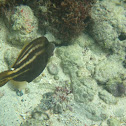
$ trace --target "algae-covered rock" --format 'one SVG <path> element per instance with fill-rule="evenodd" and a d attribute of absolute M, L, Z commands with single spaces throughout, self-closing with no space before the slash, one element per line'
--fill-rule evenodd
<path fill-rule="evenodd" d="M 45 121 L 39 120 L 32 118 L 33 119 L 29 119 L 25 122 L 20 124 L 20 126 L 44 126 L 48 125 L 47 121 L 43 120 Z"/>
<path fill-rule="evenodd" d="M 107 104 L 116 104 L 117 103 L 117 99 L 105 90 L 101 91 L 99 93 L 100 100 L 101 99 Z"/>
<path fill-rule="evenodd" d="M 117 77 L 122 74 L 126 72 L 121 64 L 115 61 L 103 60 L 105 61 L 103 61 L 97 65 L 95 71 L 95 75 L 94 76 L 97 81 L 101 84 L 105 84 L 105 82 L 106 82 L 110 79 L 116 77 Z"/>
<path fill-rule="evenodd" d="M 11 17 L 7 17 L 8 21 L 11 25 L 9 29 L 10 30 L 10 34 L 8 34 L 8 41 L 12 43 L 13 44 L 20 45 L 24 45 L 22 44 L 27 43 L 31 41 L 37 37 L 38 36 L 37 32 L 38 28 L 38 23 L 37 19 L 34 15 L 33 12 L 29 6 L 21 5 L 15 8 L 14 14 L 8 15 Z"/>
<path fill-rule="evenodd" d="M 94 77 L 98 82 L 99 84 L 103 84 L 106 90 L 112 94 L 114 96 L 120 96 L 125 95 L 126 90 L 125 77 L 126 70 L 123 67 L 121 63 L 116 61 L 117 60 L 112 60 L 108 59 L 110 60 L 105 60 L 101 62 L 96 66 L 95 71 Z"/>
<path fill-rule="evenodd" d="M 73 85 L 72 89 L 73 87 L 73 92 L 75 100 L 82 103 L 86 102 L 91 101 L 93 100 L 95 95 L 97 92 L 97 85 L 96 81 L 91 78 L 86 78 L 82 79 L 79 81 L 75 81 L 77 80 L 73 81 L 72 87 Z"/>
<path fill-rule="evenodd" d="M 91 76 L 91 74 L 94 74 L 95 68 L 95 67 L 99 62 L 99 61 L 103 60 L 103 59 L 102 55 L 100 58 L 99 56 L 94 54 L 94 52 L 92 52 L 89 48 L 85 47 L 82 47 L 86 45 L 83 45 L 79 42 L 83 40 L 83 42 L 88 41 L 87 38 L 85 41 L 84 38 L 82 40 L 76 40 L 76 43 L 72 45 L 62 47 L 58 48 L 56 52 L 57 56 L 61 59 L 61 66 L 65 74 L 67 74 L 71 76 L 74 76 L 74 74 L 77 74 L 78 77 L 83 77 L 81 78 Z M 82 46 L 81 48 L 79 45 L 79 44 Z"/>
<path fill-rule="evenodd" d="M 107 121 L 108 126 L 121 126 L 120 121 L 115 118 L 112 118 L 108 120 Z"/>
<path fill-rule="evenodd" d="M 124 116 L 125 114 L 125 112 L 123 108 L 121 107 L 119 108 L 117 108 L 114 113 L 115 116 L 117 117 L 121 117 L 121 119 L 126 116 Z M 123 122 L 123 121 L 122 120 L 122 122 Z"/>
<path fill-rule="evenodd" d="M 98 104 L 94 104 L 90 103 L 89 104 L 84 106 L 85 112 L 86 117 L 91 120 L 96 121 L 102 121 L 106 119 L 107 119 L 108 116 L 107 111 L 106 109 Z"/>
<path fill-rule="evenodd" d="M 75 100 L 79 102 L 84 102 L 91 101 L 93 100 L 95 95 L 97 92 L 96 87 L 97 89 L 97 84 L 95 80 L 91 78 L 91 77 L 94 72 L 95 66 L 98 62 L 98 57 L 91 53 L 91 51 L 83 52 L 83 49 L 77 44 L 73 44 L 75 45 L 66 46 L 68 47 L 63 47 L 59 49 L 57 49 L 57 53 L 61 60 L 62 60 L 61 65 L 66 75 L 67 73 L 71 80 L 71 89 L 73 92 Z"/>
<path fill-rule="evenodd" d="M 100 1 L 100 0 L 93 6 L 92 11 L 92 16 L 91 16 L 94 23 L 92 23 L 90 29 L 91 27 L 90 33 L 91 33 L 93 38 L 101 45 L 105 48 L 110 49 L 114 52 L 121 54 L 124 52 L 126 44 L 126 18 L 125 16 L 126 12 L 124 7 L 122 5 L 121 7 L 121 2 L 120 0 L 112 1 L 108 0 Z M 120 2 L 120 6 L 119 4 Z"/>
<path fill-rule="evenodd" d="M 50 74 L 55 75 L 57 75 L 59 71 L 58 66 L 56 64 L 52 63 L 50 63 L 47 67 L 48 70 Z"/>
<path fill-rule="evenodd" d="M 77 44 L 73 44 L 75 45 L 65 46 L 67 47 L 62 47 L 58 49 L 57 50 L 58 57 L 62 60 L 62 66 L 65 73 L 69 73 L 69 70 L 71 70 L 77 67 L 78 66 L 83 66 L 84 64 L 82 57 L 83 56 L 82 52 L 82 48 Z"/>
<path fill-rule="evenodd" d="M 117 97 L 117 96 L 121 96 L 126 94 L 126 80 L 124 78 L 116 77 L 118 78 L 113 78 L 109 80 L 108 81 L 106 84 L 106 90 L 107 90 L 113 95 Z"/>

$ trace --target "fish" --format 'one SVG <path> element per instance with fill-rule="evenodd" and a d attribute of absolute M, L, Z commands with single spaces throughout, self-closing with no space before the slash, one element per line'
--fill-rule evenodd
<path fill-rule="evenodd" d="M 53 54 L 55 47 L 55 45 L 54 44 L 49 42 L 46 37 L 40 37 L 36 39 L 29 43 L 25 46 L 24 47 L 19 54 L 19 55 L 14 64 L 12 65 L 10 70 L 7 70 L 0 73 L 0 87 L 4 86 L 8 81 L 13 80 L 19 82 L 23 82 L 25 81 L 29 83 L 34 80 L 34 79 L 40 75 L 45 68 L 47 64 L 49 59 Z"/>

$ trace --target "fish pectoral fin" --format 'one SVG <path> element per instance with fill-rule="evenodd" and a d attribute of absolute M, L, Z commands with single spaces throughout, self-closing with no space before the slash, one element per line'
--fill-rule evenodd
<path fill-rule="evenodd" d="M 8 71 L 1 72 L 0 75 L 0 87 L 1 87 L 6 84 L 10 79 L 11 81 L 11 76 L 10 76 L 12 72 L 13 71 L 8 70 Z"/>

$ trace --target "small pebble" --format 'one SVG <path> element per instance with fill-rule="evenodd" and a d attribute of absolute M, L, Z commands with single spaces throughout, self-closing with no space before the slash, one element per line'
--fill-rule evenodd
<path fill-rule="evenodd" d="M 59 70 L 56 64 L 51 64 L 53 63 L 49 64 L 47 68 L 50 74 L 55 75 L 57 75 L 59 71 Z"/>
<path fill-rule="evenodd" d="M 16 94 L 19 96 L 22 96 L 23 94 L 23 92 L 18 90 L 16 90 Z"/>
<path fill-rule="evenodd" d="M 55 80 L 59 80 L 59 76 L 55 75 L 54 78 Z"/>

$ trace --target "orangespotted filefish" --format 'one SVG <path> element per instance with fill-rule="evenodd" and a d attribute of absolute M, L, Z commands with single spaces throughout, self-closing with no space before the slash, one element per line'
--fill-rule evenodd
<path fill-rule="evenodd" d="M 21 82 L 23 81 L 30 82 L 36 78 L 36 77 L 40 75 L 46 66 L 49 58 L 53 55 L 53 52 L 55 48 L 55 45 L 53 43 L 49 43 L 46 37 L 41 37 L 34 40 L 25 46 L 21 51 L 17 59 L 13 65 L 12 65 L 11 69 L 0 73 L 0 87 L 6 84 L 9 80 L 13 80 L 19 82 L 17 81 Z"/>

